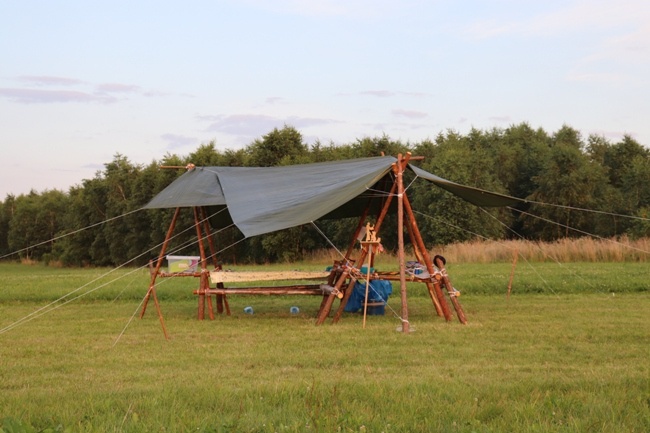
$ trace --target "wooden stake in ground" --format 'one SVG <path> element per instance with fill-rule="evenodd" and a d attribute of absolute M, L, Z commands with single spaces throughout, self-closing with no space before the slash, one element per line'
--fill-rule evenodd
<path fill-rule="evenodd" d="M 514 254 L 512 266 L 507 291 L 507 299 L 509 299 L 511 292 L 514 275 L 517 262 L 518 258 L 518 249 L 516 248 L 514 252 Z"/>

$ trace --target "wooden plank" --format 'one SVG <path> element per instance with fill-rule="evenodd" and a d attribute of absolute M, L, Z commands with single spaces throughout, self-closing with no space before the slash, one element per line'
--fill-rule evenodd
<path fill-rule="evenodd" d="M 300 280 L 307 280 L 318 279 L 327 280 L 330 274 L 330 271 L 314 272 L 298 271 L 276 272 L 268 272 L 252 271 L 248 272 L 240 271 L 217 271 L 210 271 L 210 278 L 213 283 L 231 283 L 240 282 L 263 281 L 277 281 Z"/>
<path fill-rule="evenodd" d="M 220 295 L 233 295 L 237 294 L 252 295 L 316 295 L 323 296 L 331 293 L 333 289 L 331 286 L 325 285 L 304 285 L 300 286 L 289 286 L 267 287 L 256 287 L 234 288 L 224 288 L 210 289 L 206 292 L 211 295 L 213 294 Z"/>

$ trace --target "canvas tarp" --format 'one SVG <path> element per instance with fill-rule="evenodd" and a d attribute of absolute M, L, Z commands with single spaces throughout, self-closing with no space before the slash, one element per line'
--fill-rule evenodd
<path fill-rule="evenodd" d="M 456 195 L 477 206 L 486 207 L 513 206 L 525 200 L 505 195 L 459 184 L 442 178 L 410 164 L 409 168 L 419 177 L 425 179 L 434 184 Z"/>
<path fill-rule="evenodd" d="M 157 195 L 145 208 L 168 208 L 202 206 L 226 207 L 232 221 L 246 237 L 255 236 L 305 224 L 323 217 L 359 215 L 370 196 L 385 193 L 387 186 L 393 182 L 382 183 L 391 172 L 397 158 L 386 156 L 319 163 L 271 167 L 198 167 L 185 173 Z M 415 174 L 479 206 L 502 206 L 517 203 L 518 199 L 453 183 L 413 166 L 409 166 Z"/>

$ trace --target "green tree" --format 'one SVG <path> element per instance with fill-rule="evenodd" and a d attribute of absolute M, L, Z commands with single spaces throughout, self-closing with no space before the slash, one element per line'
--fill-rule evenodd
<path fill-rule="evenodd" d="M 252 166 L 266 167 L 307 162 L 308 152 L 308 148 L 303 142 L 302 135 L 293 127 L 285 125 L 282 129 L 273 128 L 274 130 L 263 136 L 262 140 L 257 139 L 251 145 L 247 147 L 247 152 L 250 156 L 248 163 Z"/>
<path fill-rule="evenodd" d="M 15 196 L 8 194 L 3 202 L 0 202 L 0 256 L 4 256 L 11 253 L 8 240 L 10 224 L 12 218 L 15 211 Z"/>
<path fill-rule="evenodd" d="M 427 244 L 439 245 L 457 241 L 469 240 L 479 236 L 494 238 L 504 237 L 505 226 L 509 223 L 509 215 L 502 210 L 492 209 L 482 209 L 463 200 L 427 182 L 418 182 L 413 185 L 412 200 L 415 208 L 421 210 L 422 214 L 418 223 Z M 494 173 L 493 160 L 485 139 L 479 131 L 474 130 L 467 138 L 450 130 L 446 135 L 439 134 L 434 143 L 426 142 L 415 148 L 433 156 L 426 159 L 422 166 L 425 170 L 452 181 L 490 191 L 504 192 Z"/>
<path fill-rule="evenodd" d="M 222 156 L 216 149 L 216 141 L 212 141 L 207 144 L 202 144 L 198 147 L 196 151 L 192 152 L 186 159 L 188 163 L 192 163 L 197 166 L 215 166 L 222 165 L 221 162 Z"/>
<path fill-rule="evenodd" d="M 638 159 L 647 159 L 650 155 L 650 150 L 642 146 L 628 135 L 626 135 L 621 142 L 605 147 L 603 164 L 609 168 L 609 175 L 611 185 L 617 188 L 624 187 L 624 179 L 631 166 L 633 160 Z"/>
<path fill-rule="evenodd" d="M 393 141 L 385 134 L 380 137 L 367 137 L 356 141 L 355 143 L 351 145 L 352 155 L 346 156 L 345 159 L 350 158 L 375 157 L 380 156 L 383 154 L 387 156 L 396 156 L 400 153 L 405 154 L 410 148 L 399 141 Z"/>
<path fill-rule="evenodd" d="M 532 213 L 557 224 L 550 223 L 539 219 L 528 218 L 525 223 L 532 232 L 544 239 L 549 240 L 564 237 L 582 236 L 586 233 L 595 233 L 600 216 L 578 209 L 602 210 L 606 207 L 611 190 L 608 185 L 607 169 L 588 158 L 582 151 L 582 141 L 578 132 L 564 126 L 554 137 L 550 154 L 541 173 L 533 179 L 537 186 L 530 199 L 543 204 L 537 204 L 530 209 Z M 570 230 L 573 228 L 581 232 Z"/>
<path fill-rule="evenodd" d="M 10 251 L 21 251 L 19 256 L 28 259 L 39 260 L 50 254 L 55 242 L 54 238 L 63 230 L 62 222 L 68 206 L 68 197 L 60 190 L 49 190 L 39 194 L 33 190 L 28 194 L 17 197 L 15 201 L 15 210 L 9 225 L 8 242 Z"/>

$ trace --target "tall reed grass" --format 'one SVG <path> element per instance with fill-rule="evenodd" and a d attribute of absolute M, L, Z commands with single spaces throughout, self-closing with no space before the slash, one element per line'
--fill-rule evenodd
<path fill-rule="evenodd" d="M 646 238 L 632 240 L 626 237 L 615 239 L 596 239 L 588 237 L 573 239 L 563 239 L 553 242 L 538 242 L 522 240 L 494 241 L 487 241 L 479 240 L 442 246 L 432 249 L 455 263 L 491 263 L 512 261 L 515 253 L 533 262 L 617 262 L 648 262 L 650 255 L 650 239 Z"/>
<path fill-rule="evenodd" d="M 477 240 L 446 245 L 438 245 L 431 248 L 429 252 L 432 256 L 436 254 L 442 255 L 449 261 L 453 263 L 496 263 L 511 262 L 516 254 L 530 262 L 559 262 L 563 263 L 576 262 L 650 262 L 650 238 L 643 238 L 633 240 L 627 237 L 603 239 L 597 239 L 589 237 L 578 238 L 564 239 L 552 242 L 542 242 L 523 240 Z M 333 250 L 323 250 L 312 254 L 307 257 L 307 261 L 326 262 L 340 258 L 340 254 Z M 386 258 L 395 258 L 392 254 L 388 253 Z M 377 260 L 382 260 L 382 256 L 378 256 Z"/>

